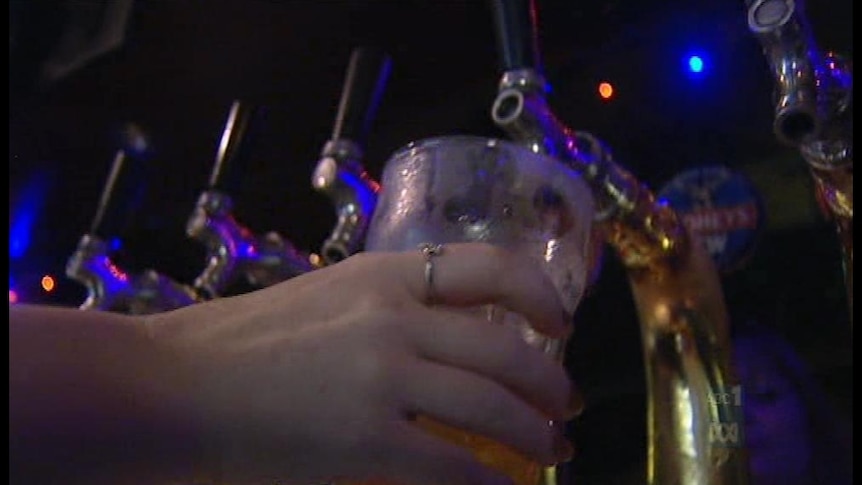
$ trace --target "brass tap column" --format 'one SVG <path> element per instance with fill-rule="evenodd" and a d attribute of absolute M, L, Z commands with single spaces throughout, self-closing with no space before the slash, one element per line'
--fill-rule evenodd
<path fill-rule="evenodd" d="M 739 407 L 726 395 L 739 390 L 731 357 L 727 313 L 718 273 L 705 247 L 688 232 L 672 209 L 658 202 L 650 190 L 614 161 L 608 148 L 589 133 L 572 131 L 555 117 L 545 99 L 545 80 L 540 71 L 535 30 L 536 5 L 527 0 L 492 0 L 492 5 L 504 72 L 492 110 L 492 120 L 510 136 L 535 151 L 549 153 L 580 172 L 591 187 L 597 205 L 596 222 L 601 233 L 625 265 L 639 316 L 647 381 L 647 420 L 648 432 L 647 483 L 658 485 L 740 485 L 748 482 L 748 465 L 741 435 L 729 436 L 724 432 L 742 425 Z"/>

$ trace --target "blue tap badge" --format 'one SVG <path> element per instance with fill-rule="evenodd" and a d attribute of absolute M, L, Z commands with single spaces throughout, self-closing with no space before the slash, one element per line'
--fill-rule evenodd
<path fill-rule="evenodd" d="M 752 254 L 764 225 L 763 205 L 760 195 L 752 183 L 743 175 L 722 166 L 706 166 L 691 169 L 677 175 L 659 191 L 658 197 L 676 211 L 690 231 L 701 236 L 718 269 L 725 274 L 734 271 L 744 265 L 748 258 Z"/>

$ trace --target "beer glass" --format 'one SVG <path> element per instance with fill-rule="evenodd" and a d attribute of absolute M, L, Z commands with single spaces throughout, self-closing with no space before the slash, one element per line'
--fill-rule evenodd
<path fill-rule="evenodd" d="M 543 268 L 552 281 L 569 315 L 573 315 L 582 297 L 594 264 L 591 230 L 594 207 L 589 188 L 577 173 L 547 155 L 538 154 L 512 142 L 473 136 L 448 136 L 415 141 L 393 154 L 384 167 L 380 197 L 371 222 L 365 245 L 366 251 L 389 251 L 416 250 L 423 243 L 441 244 L 474 241 L 490 243 L 527 255 Z M 505 473 L 519 485 L 536 485 L 540 483 L 543 466 L 526 459 L 507 447 L 421 416 L 417 420 L 426 430 L 470 448 L 480 461 Z M 552 359 L 563 360 L 566 341 L 546 337 L 532 329 L 522 317 L 495 305 L 465 310 L 480 312 L 492 324 L 513 326 L 528 343 L 542 349 Z"/>

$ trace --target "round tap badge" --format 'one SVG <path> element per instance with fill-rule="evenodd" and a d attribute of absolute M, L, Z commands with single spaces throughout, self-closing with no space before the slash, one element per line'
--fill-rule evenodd
<path fill-rule="evenodd" d="M 677 175 L 659 191 L 658 196 L 678 213 L 689 231 L 701 235 L 720 272 L 729 273 L 741 267 L 753 252 L 764 224 L 762 199 L 754 186 L 746 177 L 723 166 L 706 166 L 688 170 Z"/>

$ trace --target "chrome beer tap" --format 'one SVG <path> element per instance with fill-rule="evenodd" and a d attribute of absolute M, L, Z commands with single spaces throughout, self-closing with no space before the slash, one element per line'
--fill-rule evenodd
<path fill-rule="evenodd" d="M 805 16 L 804 0 L 746 0 L 748 26 L 758 40 L 773 74 L 775 90 L 775 112 L 773 130 L 779 141 L 797 149 L 807 164 L 815 184 L 816 196 L 825 203 L 830 217 L 835 221 L 841 246 L 851 324 L 853 305 L 853 234 L 852 67 L 849 61 L 831 52 L 821 52 L 817 47 L 809 20 Z"/>
<path fill-rule="evenodd" d="M 738 383 L 731 357 L 727 312 L 718 273 L 704 245 L 688 232 L 673 209 L 659 202 L 648 188 L 615 162 L 608 148 L 591 134 L 571 130 L 556 117 L 547 102 L 545 80 L 539 68 L 539 51 L 535 30 L 536 5 L 529 0 L 491 0 L 503 72 L 491 114 L 494 122 L 515 140 L 538 152 L 548 153 L 580 172 L 591 188 L 597 205 L 596 222 L 599 230 L 625 266 L 639 317 L 647 382 L 647 483 L 658 485 L 732 485 L 748 483 L 748 465 L 742 442 L 732 442 L 732 431 L 742 424 L 741 409 L 729 400 L 715 399 L 732 391 Z"/>
<path fill-rule="evenodd" d="M 330 197 L 336 209 L 337 219 L 336 227 L 322 245 L 321 254 L 324 264 L 330 264 L 340 261 L 361 249 L 370 220 L 376 204 L 379 185 L 366 171 L 362 163 L 368 133 L 390 72 L 391 61 L 387 55 L 369 48 L 355 48 L 351 54 L 331 138 L 324 146 L 312 177 L 312 184 L 314 188 Z"/>
<path fill-rule="evenodd" d="M 243 278 L 256 287 L 269 286 L 314 269 L 308 255 L 301 253 L 288 241 L 275 232 L 270 232 L 260 237 L 238 222 L 233 214 L 233 201 L 229 193 L 236 183 L 242 167 L 240 159 L 244 140 L 258 110 L 238 100 L 232 103 L 206 190 L 202 192 L 187 223 L 186 232 L 189 237 L 203 243 L 207 249 L 206 267 L 195 280 L 194 287 L 208 298 L 216 298 L 224 295 L 230 285 Z"/>
<path fill-rule="evenodd" d="M 125 149 L 121 149 L 115 155 L 109 175 L 102 192 L 95 216 L 87 233 L 82 236 L 75 251 L 68 261 L 66 267 L 66 276 L 84 285 L 87 290 L 87 297 L 79 309 L 110 311 L 134 314 L 150 314 L 182 307 L 198 301 L 198 296 L 192 289 L 152 270 L 147 270 L 137 276 L 120 269 L 111 258 L 109 247 L 103 236 L 111 231 L 104 224 L 111 200 L 124 165 L 129 155 Z"/>

